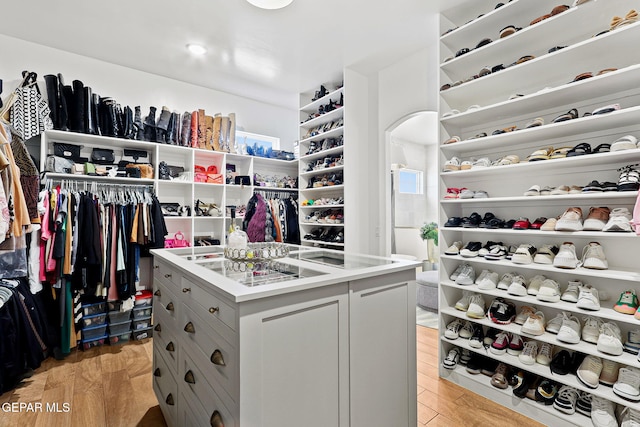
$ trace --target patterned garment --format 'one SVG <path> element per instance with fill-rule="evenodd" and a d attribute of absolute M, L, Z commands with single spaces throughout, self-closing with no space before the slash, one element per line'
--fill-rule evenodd
<path fill-rule="evenodd" d="M 42 133 L 43 131 L 53 129 L 53 123 L 50 117 L 50 110 L 47 103 L 38 91 L 35 85 L 17 88 L 16 90 L 16 99 L 11 109 L 10 120 L 14 132 L 24 140 L 29 139 Z"/>

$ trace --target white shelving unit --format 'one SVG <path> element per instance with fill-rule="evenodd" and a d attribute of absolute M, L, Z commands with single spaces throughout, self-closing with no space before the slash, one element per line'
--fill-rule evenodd
<path fill-rule="evenodd" d="M 326 84 L 329 93 L 314 101 L 309 102 L 314 96 L 315 90 L 300 94 L 300 167 L 299 171 L 301 200 L 299 217 L 300 221 L 301 239 L 303 245 L 325 247 L 332 249 L 344 249 L 344 203 L 330 205 L 306 204 L 307 202 L 325 198 L 337 201 L 344 200 L 344 160 L 343 152 L 344 118 L 344 105 L 328 112 L 319 115 L 319 108 L 328 104 L 332 101 L 337 102 L 344 98 L 343 88 L 335 84 Z M 339 223 L 330 223 L 321 218 L 321 223 L 309 220 L 317 214 L 323 217 L 332 216 L 338 218 Z M 326 186 L 314 187 L 314 181 L 325 179 L 329 180 L 333 177 L 339 179 L 340 183 L 327 182 Z M 335 166 L 324 166 L 326 160 Z M 320 236 L 323 240 L 314 238 Z M 315 146 L 317 150 L 311 150 Z"/>
<path fill-rule="evenodd" d="M 623 52 L 630 41 L 640 38 L 640 22 L 595 36 L 608 29 L 612 16 L 622 16 L 639 5 L 632 0 L 590 1 L 530 26 L 531 21 L 550 12 L 558 4 L 550 0 L 533 1 L 514 0 L 497 9 L 494 2 L 483 0 L 441 14 L 441 33 L 456 28 L 440 37 L 440 85 L 463 82 L 440 92 L 440 142 L 457 135 L 462 141 L 440 146 L 439 167 L 454 156 L 464 160 L 487 157 L 492 161 L 515 153 L 522 163 L 440 173 L 441 266 L 440 271 L 440 332 L 451 321 L 458 318 L 521 335 L 525 338 L 553 344 L 556 352 L 562 349 L 593 355 L 619 363 L 640 368 L 636 355 L 611 356 L 598 351 L 595 345 L 582 341 L 575 345 L 559 342 L 552 333 L 531 337 L 521 333 L 519 324 L 497 325 L 487 319 L 472 319 L 453 307 L 466 290 L 481 293 L 488 308 L 494 298 L 501 297 L 516 304 L 517 310 L 523 305 L 536 306 L 549 320 L 565 310 L 582 319 L 588 315 L 618 324 L 625 342 L 628 331 L 640 329 L 640 321 L 612 310 L 620 293 L 627 289 L 639 290 L 640 274 L 634 254 L 640 249 L 640 240 L 634 233 L 580 232 L 444 227 L 446 219 L 490 212 L 502 219 L 556 217 L 570 207 L 581 207 L 585 218 L 591 206 L 625 207 L 632 211 L 638 191 L 527 197 L 522 194 L 531 186 L 587 185 L 592 180 L 618 182 L 619 168 L 640 162 L 640 149 L 595 154 L 526 163 L 527 156 L 542 147 L 572 147 L 584 141 L 594 148 L 630 134 L 640 138 L 640 65 L 637 57 Z M 607 270 L 574 269 L 566 270 L 540 264 L 519 265 L 507 260 L 497 261 L 446 255 L 444 251 L 455 241 L 502 242 L 507 245 L 530 243 L 537 247 L 546 244 L 575 243 L 579 258 L 584 246 L 595 240 L 603 246 L 609 265 Z M 461 263 L 469 263 L 479 275 L 484 268 L 499 273 L 516 272 L 529 279 L 539 273 L 558 282 L 564 292 L 569 280 L 580 280 L 597 288 L 601 294 L 601 310 L 589 312 L 567 302 L 550 303 L 537 300 L 534 296 L 517 297 L 500 290 L 480 290 L 476 285 L 466 286 L 455 284 L 449 277 Z M 492 386 L 486 376 L 469 374 L 461 365 L 454 370 L 440 369 L 441 376 L 548 425 L 587 425 L 590 421 L 578 414 L 570 416 L 530 400 L 512 397 L 511 389 L 500 390 Z M 515 356 L 499 356 L 469 347 L 466 339 L 449 340 L 442 336 L 440 346 L 440 362 L 453 346 L 483 354 L 512 366 L 577 388 L 626 406 L 634 404 L 616 395 L 610 387 L 587 388 L 574 375 L 558 376 L 540 364 L 524 365 Z M 449 187 L 488 191 L 487 199 L 443 199 Z M 483 77 L 469 79 L 483 67 L 500 64 L 508 68 Z M 619 103 L 622 109 L 609 114 L 584 116 L 599 107 Z M 579 118 L 558 123 L 551 121 L 573 108 L 579 109 Z M 510 24 L 523 29 L 500 40 L 499 30 Z M 525 130 L 525 125 L 538 116 L 544 120 L 544 125 Z M 519 130 L 493 136 L 493 131 L 516 125 Z M 507 67 L 524 55 L 534 55 L 535 59 Z M 572 82 L 576 75 L 591 71 L 594 77 Z M 480 48 L 473 49 L 484 37 L 494 41 Z M 618 69 L 598 76 L 598 71 L 609 68 Z M 473 50 L 455 58 L 461 48 Z M 547 51 L 554 46 L 567 46 L 552 53 Z M 453 109 L 460 112 L 447 117 L 441 116 Z M 512 94 L 524 95 L 510 100 Z M 489 136 L 474 138 L 483 132 Z"/>
<path fill-rule="evenodd" d="M 226 164 L 234 164 L 237 175 L 248 175 L 252 184 L 254 175 L 285 177 L 290 175 L 294 180 L 298 174 L 298 160 L 288 161 L 197 149 L 186 147 L 60 131 L 51 130 L 42 134 L 40 157 L 42 171 L 47 156 L 53 153 L 53 143 L 58 142 L 68 143 L 82 146 L 81 155 L 90 158 L 93 148 L 105 148 L 114 150 L 116 162 L 122 159 L 134 160 L 124 156 L 124 149 L 134 149 L 148 152 L 148 157 L 139 159 L 140 163 L 150 163 L 154 169 L 154 179 L 120 178 L 82 175 L 47 173 L 46 176 L 55 180 L 63 179 L 90 182 L 131 185 L 153 185 L 159 202 L 174 203 L 191 206 L 191 216 L 165 216 L 169 237 L 180 230 L 193 246 L 197 237 L 208 237 L 218 239 L 224 244 L 231 220 L 227 213 L 227 206 L 246 205 L 255 190 L 284 191 L 297 193 L 298 189 L 248 185 L 221 184 L 159 179 L 158 166 L 161 160 L 172 166 L 181 166 L 194 177 L 194 165 L 203 166 L 205 170 L 213 164 L 225 179 Z M 214 203 L 220 208 L 221 216 L 198 216 L 195 211 L 195 204 L 197 200 L 207 203 Z"/>

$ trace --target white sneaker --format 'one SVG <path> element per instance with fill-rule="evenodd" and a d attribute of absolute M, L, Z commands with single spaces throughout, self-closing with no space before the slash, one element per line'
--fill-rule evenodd
<path fill-rule="evenodd" d="M 640 410 L 635 409 L 627 406 L 621 411 L 620 415 L 620 419 L 621 423 L 620 427 L 640 427 Z"/>
<path fill-rule="evenodd" d="M 460 329 L 458 334 L 460 338 L 467 339 L 469 339 L 473 334 L 475 330 L 474 331 L 474 326 L 471 322 L 467 321 L 466 321 Z"/>
<path fill-rule="evenodd" d="M 514 321 L 514 323 L 519 324 L 517 325 L 522 325 L 525 323 L 529 316 L 535 314 L 537 310 L 535 307 L 527 306 L 522 306 L 520 311 L 517 315 Z"/>
<path fill-rule="evenodd" d="M 578 279 L 577 281 L 569 281 L 567 289 L 562 293 L 561 300 L 563 301 L 577 303 L 580 291 L 580 287 L 584 284 Z"/>
<path fill-rule="evenodd" d="M 546 279 L 541 285 L 536 297 L 538 300 L 548 302 L 559 302 L 561 294 L 559 284 L 555 280 L 551 279 Z"/>
<path fill-rule="evenodd" d="M 587 386 L 591 388 L 597 388 L 599 384 L 599 378 L 603 367 L 602 362 L 600 358 L 592 355 L 587 355 L 583 361 L 580 365 L 577 371 L 577 375 L 580 380 Z"/>
<path fill-rule="evenodd" d="M 462 271 L 464 267 L 467 264 L 462 264 L 458 265 L 454 272 L 451 274 L 450 279 L 455 282 L 457 278 Z"/>
<path fill-rule="evenodd" d="M 555 257 L 559 250 L 559 248 L 555 245 L 548 245 L 546 244 L 539 248 L 532 262 L 539 264 L 552 265 Z"/>
<path fill-rule="evenodd" d="M 618 356 L 623 353 L 623 349 L 621 332 L 618 326 L 614 323 L 610 322 L 606 322 L 601 326 L 599 337 L 597 341 L 597 350 L 604 353 Z"/>
<path fill-rule="evenodd" d="M 470 285 L 474 284 L 475 278 L 475 271 L 472 266 L 468 264 L 464 264 L 462 270 L 455 280 L 455 283 L 461 285 Z"/>
<path fill-rule="evenodd" d="M 598 292 L 598 290 L 590 285 L 586 285 L 582 287 L 581 286 L 579 295 L 576 306 L 578 308 L 594 311 L 600 310 L 600 302 Z"/>
<path fill-rule="evenodd" d="M 534 365 L 538 352 L 538 345 L 536 341 L 531 340 L 525 343 L 523 350 L 518 357 L 521 362 L 526 365 Z"/>
<path fill-rule="evenodd" d="M 460 351 L 459 349 L 454 347 L 454 348 L 449 351 L 446 357 L 443 361 L 442 363 L 444 368 L 449 369 L 454 369 L 458 363 L 460 359 Z"/>
<path fill-rule="evenodd" d="M 556 223 L 555 230 L 558 231 L 583 231 L 582 212 L 581 208 L 577 207 L 570 207 L 564 212 L 560 218 Z"/>
<path fill-rule="evenodd" d="M 634 401 L 640 401 L 640 370 L 628 366 L 619 370 L 618 381 L 613 386 L 613 392 L 624 398 Z"/>
<path fill-rule="evenodd" d="M 563 321 L 559 331 L 557 335 L 557 339 L 562 342 L 564 342 L 572 344 L 576 344 L 580 342 L 581 334 L 581 327 L 579 319 L 572 314 L 569 314 L 563 311 Z"/>
<path fill-rule="evenodd" d="M 613 402 L 604 398 L 596 396 L 592 396 L 592 401 L 591 420 L 594 426 L 595 427 L 617 427 L 618 425 L 615 415 L 615 407 Z"/>
<path fill-rule="evenodd" d="M 631 232 L 632 228 L 630 222 L 632 217 L 627 208 L 615 208 L 610 212 L 609 220 L 603 229 L 603 231 L 608 232 Z"/>
<path fill-rule="evenodd" d="M 468 317 L 478 319 L 485 318 L 485 302 L 481 295 L 475 293 L 470 299 L 470 303 L 466 313 Z"/>
<path fill-rule="evenodd" d="M 465 323 L 460 319 L 456 319 L 447 324 L 444 334 L 445 337 L 452 340 L 457 339 L 459 336 L 459 332 L 462 327 Z"/>
<path fill-rule="evenodd" d="M 584 268 L 596 269 L 601 270 L 608 269 L 608 263 L 605 256 L 604 251 L 601 245 L 597 242 L 591 242 L 583 248 L 582 264 Z"/>
<path fill-rule="evenodd" d="M 497 289 L 505 290 L 509 290 L 508 289 L 513 280 L 513 277 L 517 274 L 513 273 L 507 273 L 503 274 L 498 284 L 497 285 Z"/>
<path fill-rule="evenodd" d="M 576 406 L 579 395 L 578 389 L 567 385 L 563 385 L 558 392 L 555 401 L 554 399 L 553 407 L 559 411 L 571 415 L 576 412 Z"/>
<path fill-rule="evenodd" d="M 474 282 L 476 285 L 480 283 L 480 282 L 489 272 L 489 270 L 482 270 L 482 272 L 478 275 L 474 281 Z"/>
<path fill-rule="evenodd" d="M 558 313 L 555 317 L 548 321 L 546 327 L 546 331 L 553 334 L 557 334 L 559 331 L 562 325 L 564 316 L 563 317 L 563 313 Z"/>
<path fill-rule="evenodd" d="M 593 344 L 597 344 L 600 334 L 600 330 L 604 322 L 599 318 L 591 316 L 588 316 L 582 320 L 584 320 L 584 326 L 582 330 L 582 340 Z"/>
<path fill-rule="evenodd" d="M 533 258 L 536 252 L 536 248 L 530 244 L 521 244 L 512 256 L 511 261 L 517 264 L 530 264 L 533 262 Z"/>
<path fill-rule="evenodd" d="M 549 366 L 552 360 L 553 356 L 553 345 L 545 342 L 544 344 L 543 342 L 536 358 L 536 363 L 546 366 Z"/>
<path fill-rule="evenodd" d="M 522 326 L 521 328 L 521 332 L 527 334 L 537 336 L 544 334 L 545 330 L 545 317 L 543 312 L 539 311 L 534 314 L 530 315 Z"/>
<path fill-rule="evenodd" d="M 499 277 L 498 273 L 494 272 L 489 272 L 478 284 L 478 289 L 485 290 L 489 290 L 496 289 Z"/>
<path fill-rule="evenodd" d="M 523 276 L 519 275 L 513 277 L 512 282 L 508 288 L 507 291 L 509 294 L 519 296 L 526 296 L 527 294 L 526 282 Z"/>
<path fill-rule="evenodd" d="M 603 367 L 600 375 L 599 382 L 604 385 L 613 386 L 616 382 L 618 378 L 620 366 L 614 361 L 607 359 L 602 359 Z"/>
<path fill-rule="evenodd" d="M 554 259 L 553 266 L 559 268 L 573 269 L 577 268 L 579 262 L 576 255 L 574 243 L 570 242 L 564 242 L 561 246 L 558 253 Z"/>
<path fill-rule="evenodd" d="M 463 311 L 467 311 L 468 307 L 469 307 L 470 299 L 473 295 L 477 295 L 475 293 L 468 291 L 463 291 L 463 297 L 459 300 L 456 302 L 455 307 L 457 310 Z"/>
<path fill-rule="evenodd" d="M 527 294 L 535 296 L 538 292 L 540 288 L 540 286 L 545 279 L 546 281 L 546 277 L 542 275 L 537 275 L 530 279 L 529 285 L 527 288 Z"/>
<path fill-rule="evenodd" d="M 443 252 L 447 255 L 459 255 L 460 250 L 463 248 L 463 243 L 460 241 L 456 241 L 447 249 Z"/>

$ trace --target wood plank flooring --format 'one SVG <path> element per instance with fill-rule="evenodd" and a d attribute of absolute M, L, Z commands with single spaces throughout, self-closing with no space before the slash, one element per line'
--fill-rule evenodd
<path fill-rule="evenodd" d="M 41 403 L 44 411 L 15 413 L 0 411 L 0 427 L 86 427 L 162 427 L 166 426 L 152 388 L 152 341 L 134 342 L 119 346 L 105 346 L 84 352 L 75 351 L 63 361 L 48 358 L 34 375 L 13 391 L 0 395 L 0 403 Z M 542 426 L 532 420 L 509 410 L 485 398 L 438 377 L 438 331 L 417 325 L 417 358 L 418 426 L 438 427 L 481 426 L 501 427 L 524 426 Z M 57 403 L 61 411 L 63 403 L 70 403 L 70 412 L 45 412 L 47 403 Z"/>

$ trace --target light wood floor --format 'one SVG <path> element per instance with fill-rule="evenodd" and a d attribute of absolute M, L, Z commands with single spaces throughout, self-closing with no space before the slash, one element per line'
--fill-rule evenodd
<path fill-rule="evenodd" d="M 51 358 L 45 361 L 35 374 L 14 391 L 0 395 L 0 405 L 12 402 L 31 403 L 42 402 L 43 412 L 10 413 L 0 410 L 0 427 L 77 427 L 166 427 L 151 385 L 152 341 L 145 342 L 134 342 L 121 346 L 106 346 L 85 351 L 75 351 L 63 361 L 57 361 Z M 437 330 L 417 326 L 417 358 L 418 426 L 440 427 L 483 426 L 499 427 L 526 426 L 542 426 L 537 423 L 452 383 L 438 378 Z M 46 413 L 45 403 L 59 403 L 60 408 L 66 402 L 72 406 L 68 413 Z"/>

